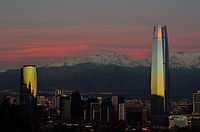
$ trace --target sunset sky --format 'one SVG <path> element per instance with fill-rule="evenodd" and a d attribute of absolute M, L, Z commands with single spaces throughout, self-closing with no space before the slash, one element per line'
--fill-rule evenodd
<path fill-rule="evenodd" d="M 41 65 L 42 64 L 48 64 L 53 62 L 60 61 L 65 58 L 74 56 L 81 57 L 98 54 L 107 51 L 116 51 L 122 54 L 128 55 L 135 57 L 143 58 L 151 55 L 152 38 L 153 26 L 156 24 L 166 24 L 168 29 L 169 43 L 170 52 L 178 51 L 191 52 L 196 52 L 200 51 L 200 0 L 70 0 L 15 0 L 0 0 L 0 69 L 21 67 L 22 65 L 29 64 Z"/>

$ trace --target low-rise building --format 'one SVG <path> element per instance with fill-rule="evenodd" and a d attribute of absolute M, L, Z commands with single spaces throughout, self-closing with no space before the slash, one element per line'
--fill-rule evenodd
<path fill-rule="evenodd" d="M 169 118 L 169 126 L 170 128 L 177 127 L 187 127 L 189 124 L 189 118 L 187 116 L 183 115 L 170 115 Z"/>

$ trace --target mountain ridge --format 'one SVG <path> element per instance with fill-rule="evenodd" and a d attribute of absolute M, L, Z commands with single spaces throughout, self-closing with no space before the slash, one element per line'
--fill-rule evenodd
<path fill-rule="evenodd" d="M 151 57 L 143 58 L 137 58 L 131 57 L 127 55 L 123 55 L 113 51 L 107 51 L 107 52 L 93 56 L 83 57 L 70 57 L 60 62 L 53 63 L 49 65 L 45 65 L 45 67 L 55 67 L 68 66 L 72 66 L 85 63 L 91 63 L 99 65 L 113 65 L 131 67 L 136 67 L 140 66 L 149 67 L 151 66 Z M 200 68 L 200 52 L 193 53 L 177 52 L 173 52 L 169 54 L 169 64 L 170 68 Z"/>
<path fill-rule="evenodd" d="M 79 64 L 90 63 L 98 65 L 116 65 L 122 67 L 150 67 L 151 65 L 151 56 L 146 58 L 136 58 L 126 55 L 120 54 L 117 52 L 112 51 L 108 51 L 103 53 L 91 56 L 83 57 L 68 57 L 62 61 L 44 65 L 37 66 L 38 68 L 43 67 L 47 67 L 45 68 L 52 67 L 57 67 L 70 66 L 74 66 Z M 195 68 L 200 69 L 200 52 L 191 53 L 181 52 L 170 52 L 169 55 L 169 67 L 172 69 L 176 69 L 180 68 L 185 69 L 183 68 L 191 69 Z M 0 69 L 0 73 L 5 72 L 12 69 L 20 69 L 18 68 L 8 68 L 6 69 Z"/>

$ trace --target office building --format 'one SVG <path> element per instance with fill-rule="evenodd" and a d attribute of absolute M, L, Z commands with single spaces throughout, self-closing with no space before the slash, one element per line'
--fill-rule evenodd
<path fill-rule="evenodd" d="M 196 92 L 198 93 L 193 93 L 193 113 L 196 114 L 200 114 L 200 91 Z"/>
<path fill-rule="evenodd" d="M 96 98 L 83 98 L 83 113 L 84 121 L 87 121 L 92 120 L 92 113 L 91 115 L 92 109 L 92 105 L 90 104 L 95 103 L 99 104 L 98 103 L 98 99 Z"/>
<path fill-rule="evenodd" d="M 119 104 L 124 103 L 124 97 L 116 96 L 112 96 L 111 100 L 112 102 L 113 108 L 114 106 L 114 111 L 115 119 L 118 120 L 119 118 Z"/>
<path fill-rule="evenodd" d="M 146 122 L 147 120 L 147 109 L 145 105 L 138 100 L 132 99 L 129 99 L 125 100 L 125 103 L 119 104 L 119 120 L 125 120 L 128 122 L 126 123 L 131 123 L 135 125 L 136 124 L 141 124 Z"/>
<path fill-rule="evenodd" d="M 24 116 L 28 117 L 32 120 L 34 121 L 36 120 L 37 108 L 37 76 L 36 67 L 33 65 L 26 65 L 21 68 L 20 88 L 20 101 L 21 111 Z"/>
<path fill-rule="evenodd" d="M 170 128 L 175 127 L 188 127 L 189 123 L 189 118 L 187 116 L 181 115 L 173 115 L 169 116 L 169 126 Z"/>
<path fill-rule="evenodd" d="M 200 127 L 200 115 L 192 115 L 191 120 L 191 127 L 194 128 L 198 128 L 199 131 Z"/>
<path fill-rule="evenodd" d="M 168 53 L 168 44 L 167 29 L 165 25 L 156 25 L 154 28 L 153 40 L 152 53 L 152 57 L 151 76 L 151 119 L 152 125 L 161 126 L 165 126 L 167 122 L 167 115 L 169 111 L 169 63 L 168 58 L 169 60 Z"/>
<path fill-rule="evenodd" d="M 114 108 L 113 106 L 110 98 L 105 98 L 107 99 L 104 99 L 100 106 L 101 106 L 101 114 L 100 112 L 101 116 L 101 122 L 112 122 L 116 120 L 114 117 L 115 117 L 115 113 Z"/>
<path fill-rule="evenodd" d="M 71 96 L 63 95 L 60 97 L 60 110 L 61 116 L 62 118 L 67 120 L 71 120 Z"/>
<path fill-rule="evenodd" d="M 90 120 L 93 121 L 91 120 L 96 121 L 101 121 L 101 108 L 99 103 L 91 102 L 90 105 Z"/>
<path fill-rule="evenodd" d="M 118 109 L 119 113 L 118 115 L 119 115 L 118 119 L 119 117 L 119 120 L 125 120 L 126 119 L 125 116 L 126 112 L 125 114 L 125 103 L 121 103 L 120 105 L 119 103 L 119 111 Z"/>
<path fill-rule="evenodd" d="M 71 118 L 76 121 L 81 121 L 83 118 L 83 101 L 81 99 L 80 93 L 76 90 L 72 93 L 71 98 Z"/>
<path fill-rule="evenodd" d="M 64 90 L 62 89 L 56 89 L 54 93 L 53 100 L 53 108 L 58 112 L 56 113 L 60 114 L 60 98 L 63 94 L 64 96 Z"/>

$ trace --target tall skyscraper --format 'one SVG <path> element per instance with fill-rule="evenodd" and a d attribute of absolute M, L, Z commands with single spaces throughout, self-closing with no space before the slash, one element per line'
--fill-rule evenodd
<path fill-rule="evenodd" d="M 76 90 L 72 93 L 71 98 L 71 118 L 75 121 L 81 121 L 83 116 L 83 103 L 81 99 L 80 93 Z"/>
<path fill-rule="evenodd" d="M 37 106 L 37 78 L 36 67 L 33 65 L 26 65 L 21 68 L 20 89 L 20 102 L 22 114 L 23 114 L 28 117 L 32 120 L 36 120 Z"/>
<path fill-rule="evenodd" d="M 155 125 L 159 126 L 160 125 L 165 125 L 165 120 L 167 120 L 166 115 L 168 114 L 169 110 L 169 66 L 168 55 L 169 53 L 168 48 L 168 44 L 167 29 L 165 25 L 157 25 L 154 27 L 152 56 L 151 77 L 151 112 L 152 124 Z"/>

